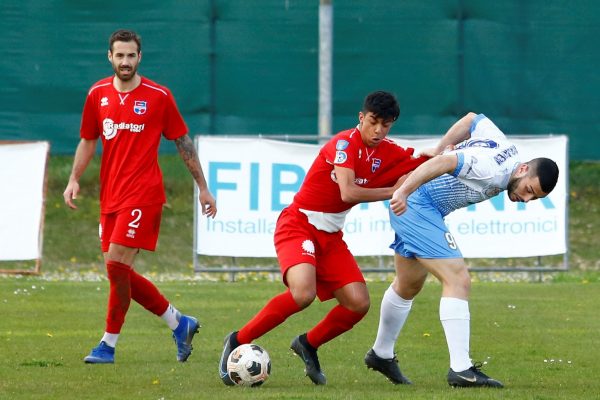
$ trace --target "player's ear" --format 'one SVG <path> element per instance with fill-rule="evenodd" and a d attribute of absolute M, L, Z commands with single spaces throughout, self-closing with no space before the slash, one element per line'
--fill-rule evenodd
<path fill-rule="evenodd" d="M 142 58 L 142 53 L 143 52 L 139 51 L 138 58 L 138 63 L 141 62 Z"/>
<path fill-rule="evenodd" d="M 361 110 L 358 114 L 359 124 L 362 128 L 362 123 L 364 119 L 365 116 Z"/>
<path fill-rule="evenodd" d="M 107 52 L 107 57 L 110 63 L 111 61 L 112 63 L 112 54 L 110 48 Z"/>
<path fill-rule="evenodd" d="M 529 165 L 526 163 L 521 163 L 517 168 L 517 177 L 521 177 L 526 176 L 529 171 Z"/>

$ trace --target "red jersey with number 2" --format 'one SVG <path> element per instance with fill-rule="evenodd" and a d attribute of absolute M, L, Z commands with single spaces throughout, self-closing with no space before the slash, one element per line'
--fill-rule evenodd
<path fill-rule="evenodd" d="M 158 162 L 158 152 L 161 135 L 172 141 L 188 133 L 188 129 L 177 107 L 171 92 L 165 87 L 143 77 L 139 86 L 130 92 L 121 93 L 114 89 L 112 76 L 99 81 L 90 88 L 83 110 L 80 133 L 81 138 L 93 140 L 101 137 L 103 146 L 100 176 L 100 204 L 102 213 L 110 213 L 126 207 L 162 204 L 166 201 L 161 171 Z"/>
<path fill-rule="evenodd" d="M 323 146 L 308 172 L 299 191 L 294 198 L 294 203 L 298 208 L 303 209 L 328 213 L 338 213 L 349 209 L 357 203 L 346 203 L 342 201 L 339 185 L 335 181 L 334 165 L 352 169 L 355 173 L 355 183 L 359 186 L 366 188 L 392 187 L 400 177 L 413 170 L 421 164 L 428 160 L 428 157 L 413 157 L 414 148 L 403 148 L 390 139 L 384 139 L 377 147 L 371 148 L 364 145 L 358 127 L 338 133 Z"/>

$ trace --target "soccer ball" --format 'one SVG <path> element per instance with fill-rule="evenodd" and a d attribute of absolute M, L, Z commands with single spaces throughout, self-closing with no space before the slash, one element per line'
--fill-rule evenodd
<path fill-rule="evenodd" d="M 261 385 L 268 379 L 271 369 L 271 364 L 269 355 L 263 348 L 255 344 L 242 344 L 232 351 L 227 360 L 227 372 L 230 378 L 236 385 L 256 387 Z"/>

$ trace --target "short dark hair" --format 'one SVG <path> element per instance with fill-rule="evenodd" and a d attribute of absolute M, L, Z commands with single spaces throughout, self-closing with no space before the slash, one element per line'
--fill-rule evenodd
<path fill-rule="evenodd" d="M 112 33 L 109 39 L 109 48 L 112 54 L 114 42 L 119 41 L 126 42 L 135 41 L 138 47 L 138 55 L 141 51 L 141 36 L 135 32 L 130 30 L 121 29 Z"/>
<path fill-rule="evenodd" d="M 542 190 L 545 194 L 549 194 L 554 188 L 557 182 L 559 174 L 559 169 L 556 163 L 552 160 L 547 158 L 542 157 L 533 159 L 526 163 L 530 166 L 530 175 L 539 177 L 540 185 Z"/>
<path fill-rule="evenodd" d="M 399 103 L 393 94 L 385 91 L 376 91 L 367 95 L 363 104 L 363 113 L 372 112 L 377 118 L 382 118 L 386 121 L 396 121 L 400 114 Z"/>

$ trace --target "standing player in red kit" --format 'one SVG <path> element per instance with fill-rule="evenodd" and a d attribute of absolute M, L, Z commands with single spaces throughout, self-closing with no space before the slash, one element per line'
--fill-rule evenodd
<path fill-rule="evenodd" d="M 79 192 L 79 180 L 95 153 L 97 141 L 100 136 L 103 146 L 100 175 L 100 206 L 101 210 L 99 234 L 110 286 L 105 332 L 98 346 L 83 360 L 87 363 L 114 363 L 115 347 L 130 304 L 131 298 L 164 320 L 172 331 L 177 348 L 177 359 L 184 363 L 192 352 L 192 340 L 199 327 L 197 319 L 180 313 L 159 291 L 156 286 L 133 269 L 134 260 L 140 249 L 154 251 L 158 237 L 163 204 L 166 200 L 161 172 L 158 162 L 158 150 L 161 136 L 174 141 L 181 156 L 199 188 L 199 198 L 203 214 L 214 218 L 217 211 L 215 200 L 208 189 L 195 147 L 187 134 L 188 129 L 169 90 L 139 75 L 137 69 L 141 60 L 141 39 L 134 31 L 118 30 L 110 36 L 108 56 L 115 74 L 96 83 L 89 90 L 83 110 L 80 133 L 81 139 L 76 151 L 71 175 L 63 195 L 66 204 L 75 210 L 74 200 Z"/>
<path fill-rule="evenodd" d="M 308 172 L 299 191 L 289 206 L 282 211 L 278 219 L 274 236 L 274 241 L 284 283 L 289 289 L 270 300 L 251 320 L 238 331 L 231 332 L 225 338 L 219 369 L 221 379 L 227 385 L 234 384 L 227 374 L 227 358 L 238 345 L 252 342 L 282 323 L 290 316 L 309 306 L 317 296 L 322 301 L 335 298 L 338 304 L 312 329 L 292 340 L 291 349 L 304 360 L 306 374 L 314 384 L 326 384 L 326 378 L 321 369 L 316 350 L 325 343 L 349 330 L 365 316 L 371 304 L 363 275 L 342 237 L 342 229 L 346 215 L 355 204 L 389 199 L 402 182 L 401 177 L 426 161 L 428 157 L 413 158 L 413 149 L 404 149 L 385 137 L 400 113 L 398 102 L 392 94 L 385 92 L 373 92 L 365 98 L 357 127 L 338 133 L 323 146 Z M 436 149 L 424 152 L 427 157 L 439 153 L 453 140 L 445 136 Z"/>

